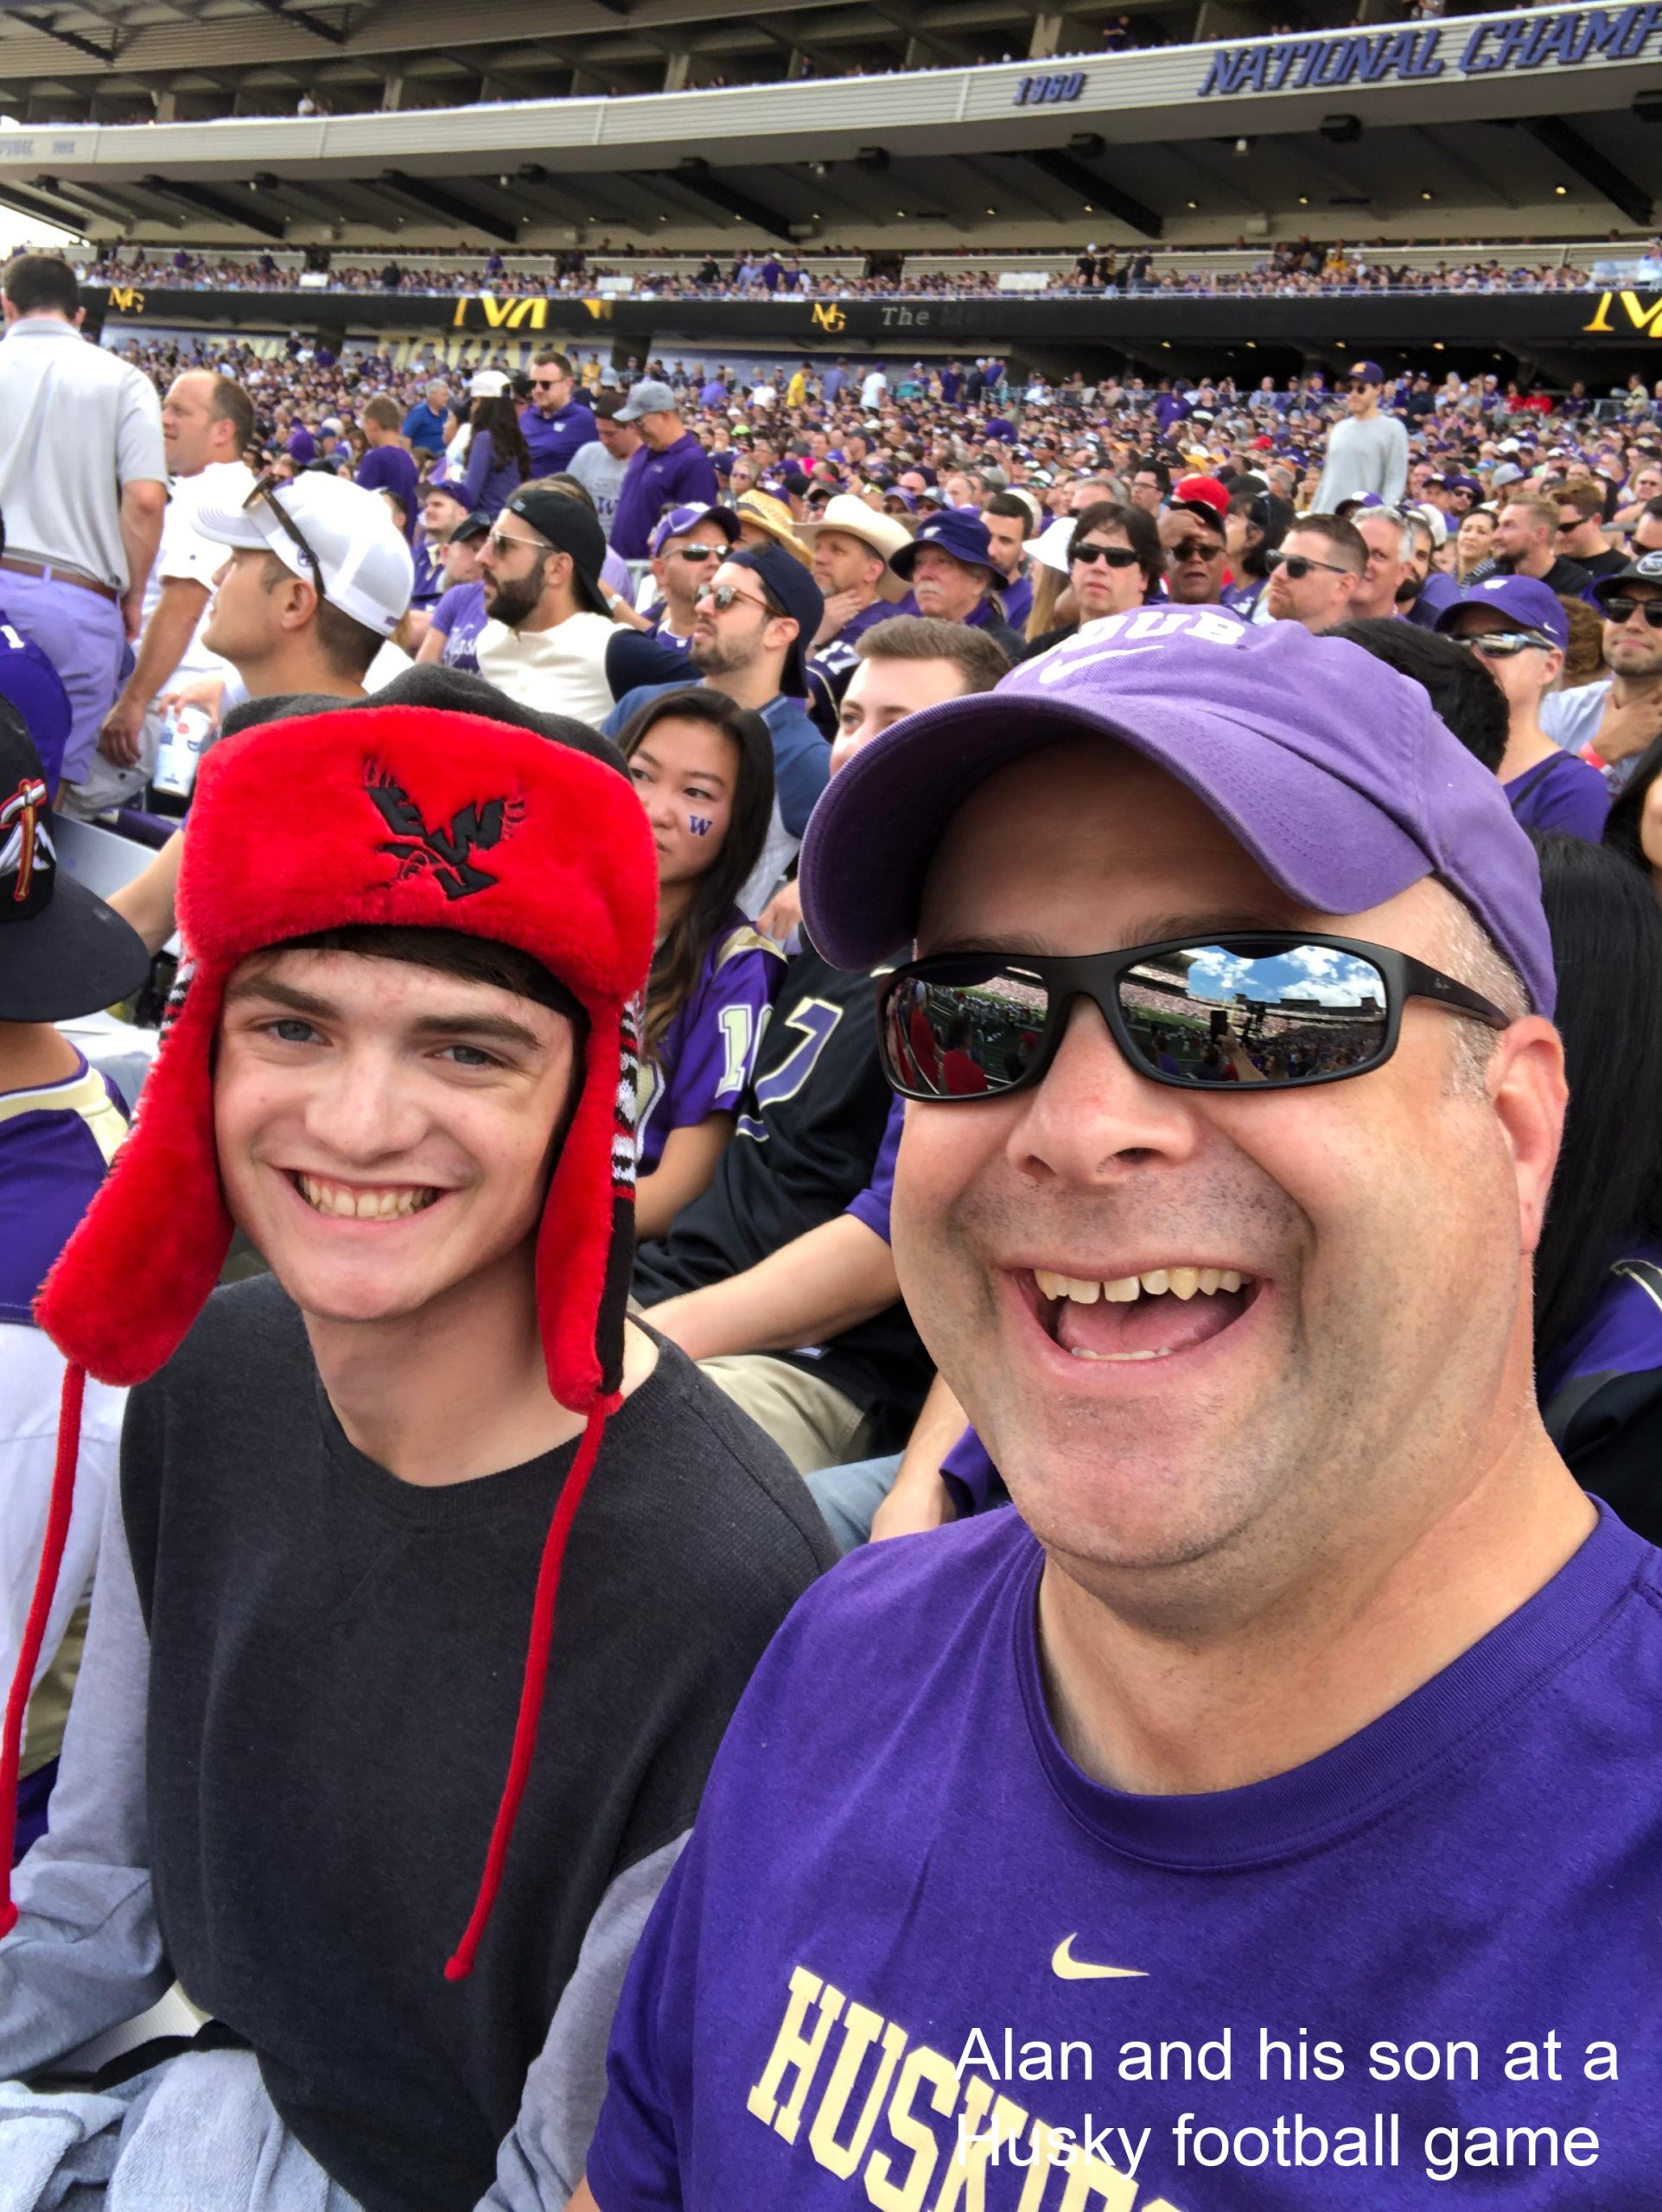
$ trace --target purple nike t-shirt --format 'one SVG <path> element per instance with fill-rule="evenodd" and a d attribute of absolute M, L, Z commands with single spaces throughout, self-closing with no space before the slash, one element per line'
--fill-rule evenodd
<path fill-rule="evenodd" d="M 1662 2077 L 1662 1556 L 1609 1516 L 1541 1592 L 1441 1674 L 1345 1743 L 1287 1774 L 1217 1795 L 1134 1796 L 1100 1787 L 1073 1764 L 1052 1726 L 1035 1633 L 1041 1550 L 1009 1509 L 852 1554 L 801 1599 L 767 1650 L 726 1734 L 689 1846 L 654 1909 L 621 1993 L 588 2179 L 602 2212 L 1417 2212 L 1444 2199 L 1475 2212 L 1645 2212 L 1657 2202 Z"/>
<path fill-rule="evenodd" d="M 671 1130 L 697 1125 L 716 1111 L 737 1112 L 785 967 L 784 955 L 734 907 L 707 950 L 694 991 L 668 1026 L 655 1060 L 643 1060 L 637 1161 L 643 1174 L 657 1167 Z"/>

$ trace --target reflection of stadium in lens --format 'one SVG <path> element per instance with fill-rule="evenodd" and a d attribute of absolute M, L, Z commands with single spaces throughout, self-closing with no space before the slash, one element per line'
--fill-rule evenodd
<path fill-rule="evenodd" d="M 1381 1049 L 1387 1023 L 1385 980 L 1371 963 L 1333 948 L 1314 945 L 1277 946 L 1256 957 L 1239 941 L 1232 946 L 1207 945 L 1166 952 L 1129 970 L 1119 983 L 1120 1004 L 1137 1050 L 1163 1074 L 1204 1084 L 1300 1080 L 1363 1065 Z"/>
<path fill-rule="evenodd" d="M 1340 945 L 1243 934 L 1226 943 L 1162 948 L 1136 957 L 1115 981 L 1117 1027 L 1131 1059 L 1168 1082 L 1204 1087 L 1298 1084 L 1370 1067 L 1385 1052 L 1390 1023 L 1386 979 L 1374 963 Z M 1090 984 L 1065 961 L 1038 967 L 988 954 L 931 963 L 932 974 L 900 978 L 885 1002 L 883 1039 L 889 1070 L 905 1089 L 926 1097 L 959 1098 L 999 1092 L 1028 1080 L 1053 1047 L 1066 1009 L 1053 1007 L 1052 984 L 1067 998 Z"/>

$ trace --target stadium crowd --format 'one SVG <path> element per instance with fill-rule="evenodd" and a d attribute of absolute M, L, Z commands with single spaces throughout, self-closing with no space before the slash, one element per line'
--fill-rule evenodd
<path fill-rule="evenodd" d="M 1646 2202 L 1659 2143 L 1662 1999 L 1634 1948 L 1654 1918 L 1662 1395 L 1662 454 L 1652 405 L 1353 364 L 1334 378 L 1013 378 L 1008 363 L 799 361 L 773 374 L 538 352 L 525 368 L 214 340 L 83 344 L 73 270 L 30 254 L 5 269 L 0 465 L 0 1442 L 9 1702 L 0 1789 L 0 2203 L 317 2212 L 582 2212 L 853 2202 L 1007 2207 L 1193 2202 L 1185 2165 L 1269 2161 L 1252 2082 L 1207 2075 L 1217 2125 L 1193 2137 L 1194 2091 L 1121 2064 L 1116 2114 L 1047 2200 L 1041 2166 L 1071 2107 L 973 2052 L 982 2022 L 1073 2026 L 1060 1984 L 1128 1976 L 1151 2035 L 1317 2018 L 1338 2037 L 1507 2036 L 1538 2018 L 1583 2059 L 1527 2078 L 1535 2204 Z M 1276 2176 L 1288 2212 L 1389 2211 L 1503 2158 L 1411 2065 L 1394 2092 L 1409 2169 L 1345 2198 L 1328 2139 L 1367 2136 L 1379 2092 L 1347 2082 Z M 1403 1951 L 1401 1928 L 1457 1891 L 1461 1942 Z"/>
<path fill-rule="evenodd" d="M 655 268 L 650 253 L 612 247 L 604 238 L 591 251 L 574 249 L 538 260 L 493 252 L 466 266 L 423 258 L 330 262 L 327 268 L 280 263 L 269 252 L 250 258 L 212 257 L 181 248 L 159 258 L 140 247 L 111 245 L 80 264 L 85 281 L 174 289 L 283 292 L 303 289 L 371 295 L 539 296 L 591 293 L 598 285 L 627 283 L 630 296 L 647 299 L 832 300 L 1002 296 L 1001 277 L 1024 271 L 1021 256 L 1005 256 L 1003 267 L 870 270 L 859 275 L 815 267 L 812 254 L 750 251 L 728 259 L 708 253 L 691 270 Z M 1033 296 L 1097 297 L 1168 293 L 1202 296 L 1283 296 L 1406 291 L 1480 293 L 1589 290 L 1601 283 L 1596 271 L 1558 259 L 1511 266 L 1494 257 L 1455 258 L 1427 266 L 1393 257 L 1405 242 L 1317 244 L 1307 238 L 1275 244 L 1249 268 L 1179 269 L 1153 249 L 1101 249 L 1089 241 L 1070 267 L 1039 267 L 1044 283 L 1023 290 Z M 1656 262 L 1662 249 L 1654 240 L 1625 247 L 1612 240 L 1609 253 L 1626 262 Z M 1232 251 L 1238 255 L 1252 251 L 1242 238 Z"/>

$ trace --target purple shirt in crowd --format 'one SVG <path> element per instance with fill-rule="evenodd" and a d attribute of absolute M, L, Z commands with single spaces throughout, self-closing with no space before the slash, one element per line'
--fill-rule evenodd
<path fill-rule="evenodd" d="M 531 457 L 530 478 L 534 479 L 564 472 L 578 449 L 598 437 L 593 410 L 576 398 L 565 407 L 551 416 L 543 414 L 532 404 L 521 410 L 519 422 Z"/>
<path fill-rule="evenodd" d="M 714 467 L 698 439 L 690 430 L 663 451 L 656 454 L 643 443 L 632 455 L 621 487 L 610 537 L 611 548 L 626 560 L 647 558 L 651 532 L 665 508 L 697 503 L 716 505 L 719 488 Z"/>
<path fill-rule="evenodd" d="M 1635 2212 L 1654 2202 L 1662 2076 L 1662 1556 L 1608 1515 L 1544 1588 L 1440 1674 L 1342 1744 L 1287 1773 L 1213 1795 L 1126 1795 L 1086 1777 L 1058 1738 L 1041 1669 L 1035 1614 L 1043 1553 L 1013 1510 L 854 1553 L 800 1599 L 761 1661 L 719 1751 L 692 1839 L 655 1907 L 622 1990 L 587 2177 L 602 2212 L 730 2212 L 735 2207 L 849 2212 L 873 2204 L 958 2212 L 1420 2212 L 1445 2196 L 1483 2212 Z"/>
<path fill-rule="evenodd" d="M 669 1024 L 655 1060 L 643 1059 L 637 1160 L 642 1174 L 657 1167 L 671 1130 L 697 1125 L 715 1111 L 737 1112 L 785 967 L 784 955 L 734 907 L 707 950 L 693 993 Z"/>
<path fill-rule="evenodd" d="M 358 467 L 354 480 L 359 486 L 373 491 L 392 490 L 404 503 L 406 517 L 404 536 L 411 540 L 420 515 L 419 471 L 412 454 L 399 445 L 385 444 L 370 449 Z"/>
<path fill-rule="evenodd" d="M 476 581 L 449 588 L 439 600 L 431 617 L 432 626 L 444 633 L 446 641 L 440 656 L 441 664 L 478 673 L 476 650 L 477 640 L 487 621 L 482 582 Z"/>
<path fill-rule="evenodd" d="M 1564 831 L 1595 843 L 1601 841 L 1613 795 L 1601 771 L 1571 754 L 1561 753 L 1503 785 L 1516 820 L 1525 830 Z"/>

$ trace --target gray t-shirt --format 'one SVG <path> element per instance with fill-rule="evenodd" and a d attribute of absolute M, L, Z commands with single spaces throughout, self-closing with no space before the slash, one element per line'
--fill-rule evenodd
<path fill-rule="evenodd" d="M 71 322 L 45 315 L 22 317 L 11 325 L 0 345 L 0 503 L 9 552 L 19 557 L 73 569 L 119 591 L 131 582 L 119 527 L 119 491 L 131 481 L 166 481 L 159 399 L 150 378 L 112 353 L 86 341 Z"/>
<path fill-rule="evenodd" d="M 577 448 L 566 464 L 566 471 L 584 486 L 595 501 L 597 517 L 608 541 L 615 517 L 620 490 L 629 463 L 629 456 L 614 457 L 598 440 L 592 440 Z"/>
<path fill-rule="evenodd" d="M 1539 718 L 1543 732 L 1567 752 L 1577 754 L 1594 739 L 1601 724 L 1612 687 L 1609 678 L 1549 695 L 1541 702 Z M 1629 780 L 1641 755 L 1636 754 L 1603 766 L 1602 773 L 1612 791 L 1619 792 Z"/>
<path fill-rule="evenodd" d="M 1406 429 L 1399 419 L 1382 413 L 1366 419 L 1347 417 L 1335 425 L 1329 437 L 1325 465 L 1315 502 L 1316 512 L 1331 513 L 1347 499 L 1359 499 L 1372 491 L 1389 505 L 1397 505 L 1404 497 L 1407 483 L 1408 447 Z"/>

